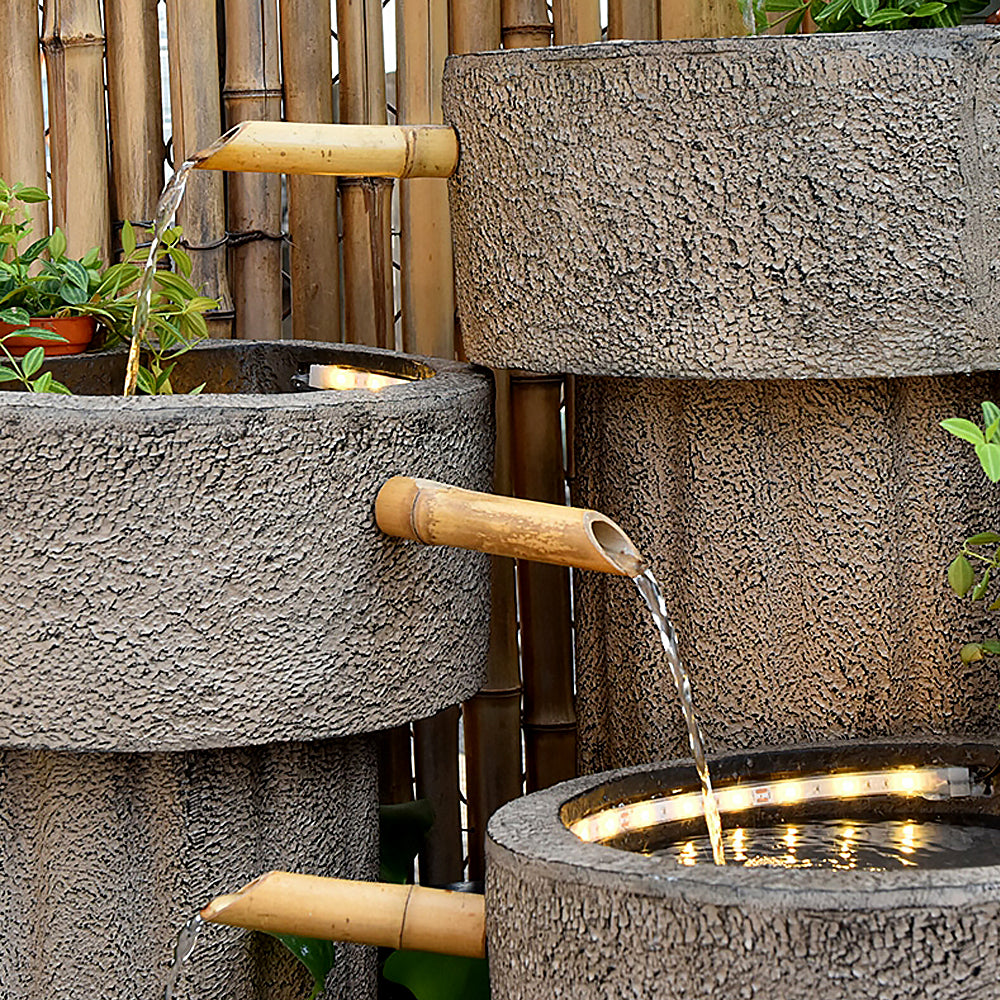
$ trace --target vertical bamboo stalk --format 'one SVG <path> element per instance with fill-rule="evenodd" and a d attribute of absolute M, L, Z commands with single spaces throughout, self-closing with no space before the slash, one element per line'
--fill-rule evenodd
<path fill-rule="evenodd" d="M 614 40 L 627 39 L 631 40 L 658 39 L 658 11 L 657 0 L 609 0 L 608 15 L 609 13 L 608 38 Z"/>
<path fill-rule="evenodd" d="M 450 49 L 452 53 L 465 53 L 498 49 L 501 44 L 501 0 L 451 0 L 449 15 Z"/>
<path fill-rule="evenodd" d="M 584 44 L 601 41 L 601 33 L 600 9 L 598 0 L 553 0 L 553 26 L 554 34 L 553 41 L 555 45 Z"/>
<path fill-rule="evenodd" d="M 400 181 L 402 322 L 404 351 L 448 359 L 455 355 L 454 281 L 447 180 L 422 178 Z M 448 0 L 397 0 L 397 119 L 400 124 L 443 123 L 442 84 L 444 62 L 448 52 Z"/>
<path fill-rule="evenodd" d="M 527 789 L 532 791 L 576 775 L 576 721 L 573 686 L 569 583 L 569 572 L 565 568 L 519 561 L 517 575 L 520 618 L 522 670 L 524 689 L 524 721 Z M 515 496 L 561 504 L 566 502 L 560 408 L 563 384 L 559 376 L 535 376 L 511 379 L 512 431 L 513 448 L 512 467 Z"/>
<path fill-rule="evenodd" d="M 289 176 L 287 180 L 291 274 L 292 332 L 296 339 L 340 341 L 339 245 L 335 235 L 337 231 L 336 179 L 331 177 Z M 282 61 L 286 120 L 323 123 L 333 121 L 332 56 L 330 43 L 331 15 L 329 0 L 280 0 Z"/>
<path fill-rule="evenodd" d="M 160 75 L 159 31 L 156 0 L 105 0 L 109 121 L 112 167 L 111 189 L 114 221 L 152 221 L 164 178 L 163 163 L 164 153 Z"/>
<path fill-rule="evenodd" d="M 168 51 L 170 63 L 170 82 L 173 156 L 176 165 L 213 142 L 222 130 L 216 0 L 170 0 L 167 5 Z M 178 211 L 177 219 L 184 229 L 184 238 L 190 249 L 193 263 L 192 282 L 204 288 L 206 295 L 219 300 L 220 308 L 209 321 L 212 336 L 227 337 L 232 334 L 232 301 L 228 276 L 223 174 L 213 171 L 194 171 L 189 179 L 187 193 Z"/>
<path fill-rule="evenodd" d="M 462 880 L 464 867 L 459 799 L 458 744 L 459 708 L 451 706 L 429 718 L 414 723 L 414 755 L 417 797 L 429 800 L 434 809 L 435 821 L 420 853 L 420 880 L 423 884 L 439 885 Z"/>
<path fill-rule="evenodd" d="M 241 339 L 280 339 L 282 314 L 281 257 L 281 177 L 276 174 L 235 173 L 228 178 L 228 216 L 230 232 L 248 241 L 231 246 L 230 254 L 232 287 L 236 308 L 235 335 Z M 228 128 L 246 120 L 280 120 L 282 92 L 279 75 L 279 46 L 276 0 L 226 0 L 226 76 L 223 96 Z"/>
<path fill-rule="evenodd" d="M 712 37 L 731 37 L 747 34 L 738 0 L 658 0 L 660 37 L 664 39 Z"/>
<path fill-rule="evenodd" d="M 20 182 L 46 190 L 43 107 L 40 62 L 38 11 L 36 3 L 0 3 L 0 102 L 0 176 L 9 184 Z M 39 239 L 48 232 L 47 205 L 28 206 L 34 226 L 34 236 Z"/>
<path fill-rule="evenodd" d="M 391 248 L 391 207 L 392 181 L 384 178 L 343 179 L 340 184 L 344 240 L 343 244 L 345 336 L 349 342 L 385 347 L 394 346 L 394 309 Z M 340 121 L 349 123 L 385 124 L 387 120 L 383 50 L 382 9 L 380 0 L 337 0 L 337 20 L 340 73 Z"/>
<path fill-rule="evenodd" d="M 549 45 L 552 38 L 552 29 L 545 0 L 502 0 L 501 5 L 503 47 L 508 48 L 543 47 Z"/>
<path fill-rule="evenodd" d="M 43 47 L 46 56 L 49 108 L 53 222 L 67 233 L 68 254 L 80 257 L 96 245 L 106 261 L 110 242 L 107 146 L 104 81 L 104 33 L 99 0 L 47 0 L 44 9 Z"/>

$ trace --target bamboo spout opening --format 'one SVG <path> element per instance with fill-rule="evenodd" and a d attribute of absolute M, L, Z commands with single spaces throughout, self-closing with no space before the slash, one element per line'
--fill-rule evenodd
<path fill-rule="evenodd" d="M 422 886 L 356 881 L 273 871 L 259 877 L 236 892 L 214 898 L 200 913 L 207 922 L 275 933 L 469 957 L 485 957 L 485 904 L 483 895 L 427 888 Z"/>
<path fill-rule="evenodd" d="M 307 123 L 268 121 L 245 121 L 225 133 L 210 146 L 193 157 L 199 169 L 251 172 L 345 176 L 448 178 L 454 172 L 459 156 L 458 137 L 453 128 L 440 125 L 410 125 L 404 126 Z"/>
<path fill-rule="evenodd" d="M 384 483 L 376 500 L 375 509 L 377 524 L 386 534 L 434 545 L 446 545 L 498 555 L 634 577 L 645 571 L 645 562 L 637 548 L 620 527 L 604 515 L 591 510 L 476 492 L 428 480 L 397 476 Z"/>

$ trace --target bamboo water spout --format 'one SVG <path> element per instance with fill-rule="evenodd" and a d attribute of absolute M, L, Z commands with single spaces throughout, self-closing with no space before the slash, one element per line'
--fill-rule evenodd
<path fill-rule="evenodd" d="M 216 897 L 200 912 L 204 921 L 269 932 L 403 949 L 472 957 L 485 957 L 485 905 L 483 895 L 398 884 L 358 881 L 273 871 L 259 877 L 235 893 Z"/>
<path fill-rule="evenodd" d="M 634 577 L 643 572 L 647 565 L 634 544 L 616 523 L 597 511 L 470 491 L 428 480 L 396 476 L 384 483 L 376 499 L 375 510 L 378 526 L 387 534 L 428 544 L 454 546 L 498 555 Z"/>
<path fill-rule="evenodd" d="M 459 151 L 457 134 L 451 127 L 440 125 L 412 125 L 404 126 L 282 122 L 274 121 L 246 121 L 227 132 L 209 147 L 194 156 L 200 169 L 298 174 L 386 177 L 450 177 L 457 166 Z"/>

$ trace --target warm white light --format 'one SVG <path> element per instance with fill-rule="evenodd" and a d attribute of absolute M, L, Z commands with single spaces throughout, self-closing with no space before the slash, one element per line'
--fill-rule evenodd
<path fill-rule="evenodd" d="M 914 853 L 917 846 L 917 829 L 915 824 L 911 823 L 906 823 L 903 827 L 901 833 L 901 844 L 900 849 L 902 853 L 909 854 Z"/>
<path fill-rule="evenodd" d="M 679 859 L 682 864 L 688 866 L 692 866 L 696 864 L 697 858 L 697 850 L 693 842 L 687 842 L 681 850 L 679 855 Z"/>
<path fill-rule="evenodd" d="M 308 384 L 311 388 L 340 390 L 361 389 L 377 392 L 391 385 L 402 384 L 408 380 L 378 373 L 365 371 L 339 365 L 310 365 Z"/>
<path fill-rule="evenodd" d="M 794 853 L 797 843 L 798 828 L 793 827 L 788 827 L 783 839 L 790 852 Z"/>
<path fill-rule="evenodd" d="M 985 792 L 982 786 L 973 787 L 970 770 L 964 767 L 924 767 L 920 768 L 896 768 L 876 771 L 809 775 L 770 783 L 735 785 L 717 790 L 716 799 L 721 813 L 738 813 L 767 806 L 865 796 L 912 795 L 919 794 L 943 799 L 964 797 Z M 675 793 L 628 805 L 602 810 L 571 825 L 572 832 L 582 840 L 590 842 L 613 838 L 626 829 L 646 829 L 654 826 L 695 818 L 704 814 L 701 793 L 679 790 Z M 845 828 L 844 838 L 848 841 L 854 837 L 853 828 Z"/>

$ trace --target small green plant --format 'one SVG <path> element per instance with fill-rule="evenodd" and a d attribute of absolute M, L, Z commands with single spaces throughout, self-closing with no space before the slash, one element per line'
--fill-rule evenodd
<path fill-rule="evenodd" d="M 966 538 L 960 552 L 948 566 L 947 574 L 949 585 L 960 598 L 969 595 L 973 601 L 985 601 L 992 578 L 996 577 L 1000 568 L 1000 532 L 985 531 Z M 941 422 L 941 426 L 950 433 L 974 445 L 976 453 L 985 474 L 992 483 L 1000 482 L 1000 407 L 991 402 L 984 402 L 982 406 L 983 424 L 981 428 L 972 422 L 961 418 L 951 418 Z M 962 660 L 967 663 L 983 659 L 986 654 L 1000 655 L 1000 641 L 986 640 L 964 644 L 960 652 Z M 990 610 L 1000 609 L 1000 596 L 989 605 Z"/>
<path fill-rule="evenodd" d="M 981 0 L 804 0 L 764 0 L 763 10 L 768 13 L 777 13 L 782 15 L 770 22 L 771 28 L 782 23 L 786 34 L 798 33 L 808 11 L 820 32 L 850 32 L 854 31 L 956 26 L 962 22 L 962 18 L 980 10 L 983 6 Z M 767 21 L 757 18 L 758 31 L 768 27 Z"/>
<path fill-rule="evenodd" d="M 126 221 L 121 231 L 122 259 L 104 269 L 96 247 L 78 260 L 66 257 L 67 239 L 60 229 L 23 247 L 33 228 L 24 206 L 48 201 L 48 195 L 41 189 L 0 181 L 0 320 L 17 328 L 0 340 L 0 346 L 7 363 L 0 367 L 0 384 L 14 380 L 32 391 L 69 392 L 48 373 L 39 372 L 44 350 L 36 347 L 21 359 L 14 359 L 4 342 L 8 337 L 29 335 L 42 340 L 63 340 L 59 335 L 31 325 L 31 319 L 71 316 L 95 317 L 103 333 L 104 346 L 112 347 L 129 342 L 139 280 L 146 262 L 147 252 L 139 246 L 134 227 Z M 190 282 L 191 260 L 180 244 L 182 230 L 176 226 L 165 233 L 155 257 L 157 267 L 147 331 L 143 344 L 145 363 L 139 369 L 138 388 L 146 394 L 169 394 L 174 391 L 170 379 L 178 358 L 208 336 L 204 313 L 218 306 L 217 301 L 200 294 Z"/>

